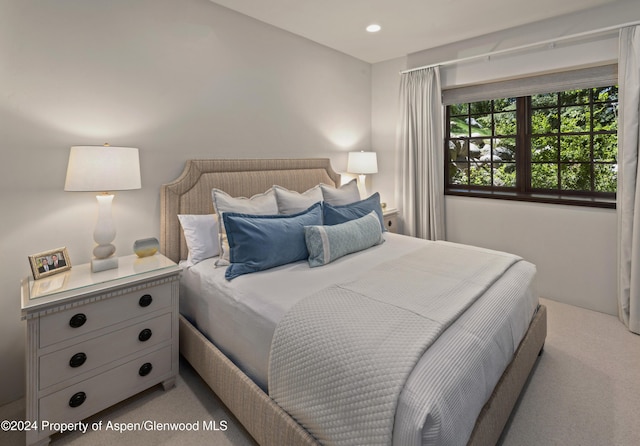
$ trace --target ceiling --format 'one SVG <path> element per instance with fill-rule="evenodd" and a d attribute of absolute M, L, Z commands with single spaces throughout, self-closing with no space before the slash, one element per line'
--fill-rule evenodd
<path fill-rule="evenodd" d="M 374 63 L 399 57 L 415 52 L 509 28 L 603 5 L 617 0 L 493 0 L 486 2 L 475 0 L 211 0 L 218 4 L 370 63 Z M 378 23 L 383 29 L 376 34 L 365 32 L 366 26 L 372 23 Z"/>

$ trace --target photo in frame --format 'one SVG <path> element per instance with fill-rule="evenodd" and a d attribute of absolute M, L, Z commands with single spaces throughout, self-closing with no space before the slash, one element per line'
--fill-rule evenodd
<path fill-rule="evenodd" d="M 62 247 L 55 249 L 35 254 L 29 256 L 29 260 L 34 279 L 36 280 L 69 270 L 71 267 L 71 262 L 66 247 Z"/>

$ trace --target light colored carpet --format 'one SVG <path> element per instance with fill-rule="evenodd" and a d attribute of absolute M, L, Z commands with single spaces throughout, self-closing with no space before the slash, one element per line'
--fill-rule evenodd
<path fill-rule="evenodd" d="M 501 446 L 554 445 L 573 446 L 607 445 L 634 446 L 640 443 L 640 424 L 637 417 L 640 412 L 640 337 L 630 333 L 615 317 L 543 299 L 548 308 L 548 336 L 544 350 L 500 442 Z M 175 389 L 165 392 L 158 386 L 88 419 L 89 422 L 137 423 L 147 420 L 161 422 L 199 422 L 200 431 L 143 431 L 122 433 L 90 430 L 87 434 L 73 433 L 54 436 L 52 446 L 117 445 L 215 445 L 254 446 L 254 442 L 187 363 L 182 360 L 180 375 Z M 24 400 L 0 407 L 0 419 L 22 419 L 24 415 Z M 24 445 L 24 434 L 0 432 L 0 445 Z M 226 431 L 203 431 L 203 422 L 213 422 L 219 427 L 224 420 L 227 424 Z"/>
<path fill-rule="evenodd" d="M 541 298 L 542 303 L 548 306 L 548 334 L 543 354 L 540 358 L 502 439 L 503 446 L 554 445 L 583 445 L 634 446 L 640 443 L 640 337 L 628 331 L 616 317 L 559 303 Z"/>

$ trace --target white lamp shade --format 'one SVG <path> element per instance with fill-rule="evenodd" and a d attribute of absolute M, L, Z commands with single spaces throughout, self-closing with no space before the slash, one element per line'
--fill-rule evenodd
<path fill-rule="evenodd" d="M 348 157 L 348 161 L 347 172 L 355 174 L 372 174 L 378 172 L 376 152 L 366 152 L 363 151 L 359 152 L 349 152 Z"/>
<path fill-rule="evenodd" d="M 141 189 L 139 155 L 138 148 L 103 146 L 73 146 L 70 151 L 64 191 L 95 191 L 104 192 L 122 190 Z"/>

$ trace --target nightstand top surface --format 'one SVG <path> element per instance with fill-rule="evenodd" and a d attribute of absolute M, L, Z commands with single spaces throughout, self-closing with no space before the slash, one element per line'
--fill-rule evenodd
<path fill-rule="evenodd" d="M 138 279 L 142 280 L 180 271 L 180 268 L 174 262 L 160 254 L 147 257 L 139 258 L 135 255 L 118 257 L 118 268 L 108 270 L 95 273 L 91 272 L 91 267 L 89 263 L 76 266 L 65 272 L 37 280 L 26 278 L 22 281 L 22 308 L 23 314 L 27 311 L 67 298 L 91 292 L 98 292 L 105 289 L 129 283 Z"/>

